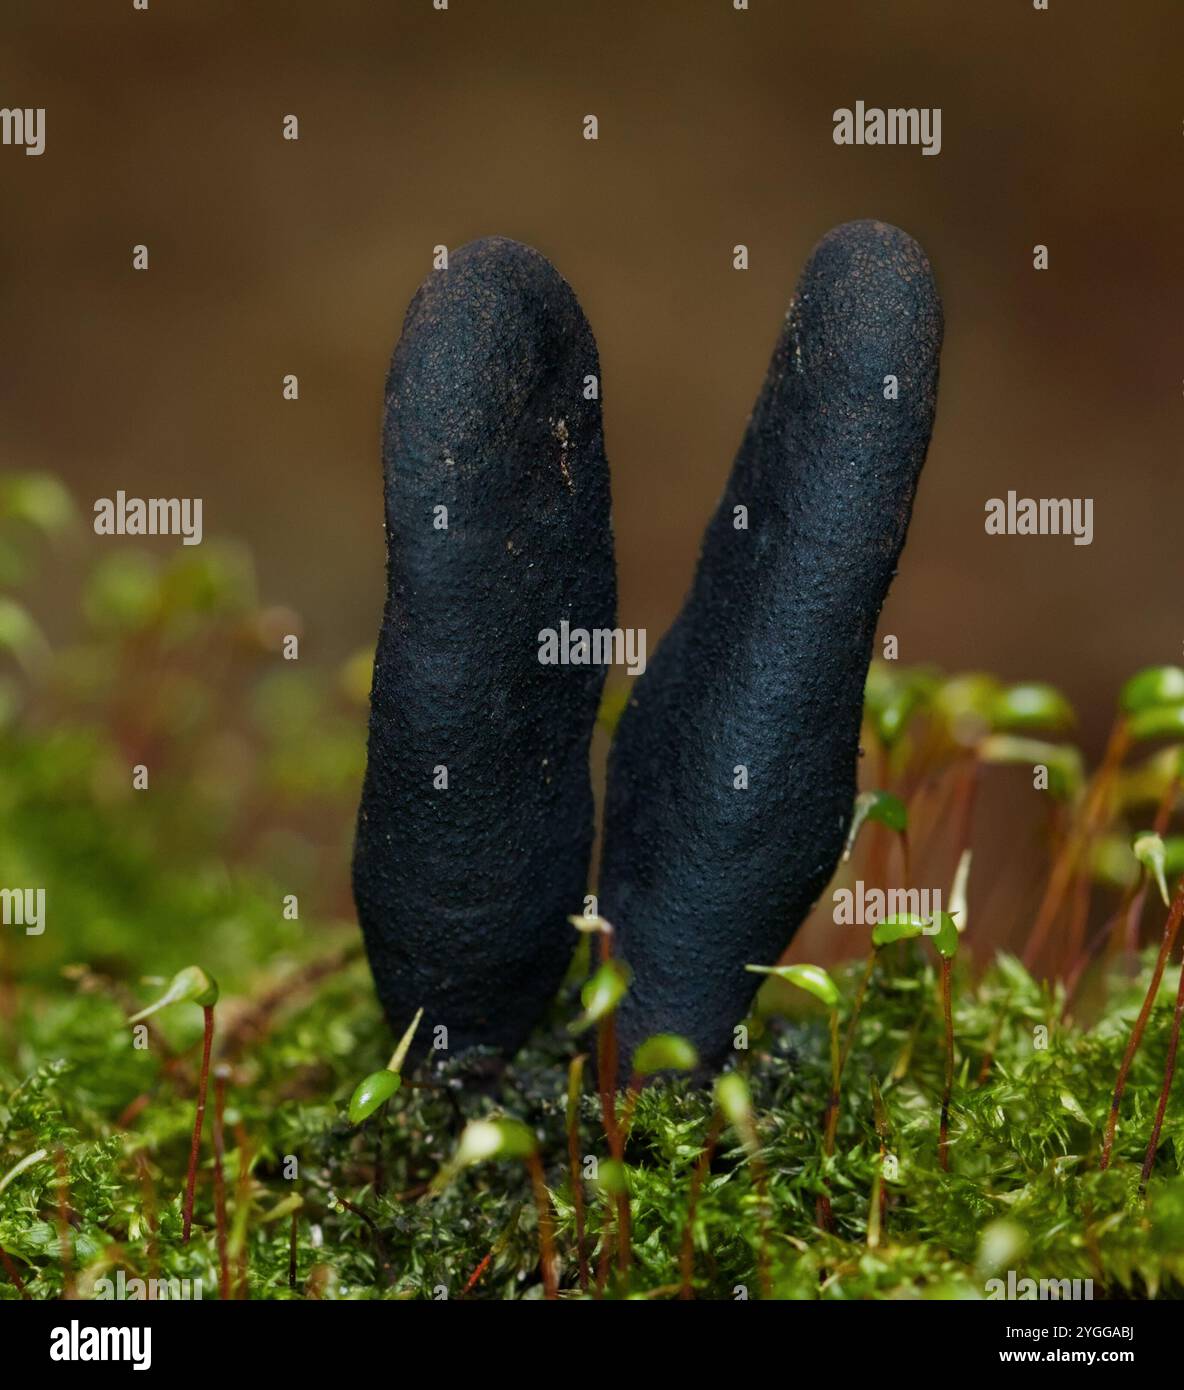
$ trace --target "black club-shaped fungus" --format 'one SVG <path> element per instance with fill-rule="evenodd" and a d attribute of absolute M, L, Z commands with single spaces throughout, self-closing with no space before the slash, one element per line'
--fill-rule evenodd
<path fill-rule="evenodd" d="M 816 246 L 800 280 L 724 494 L 706 533 L 695 579 L 682 611 L 634 689 L 611 750 L 600 902 L 635 977 L 617 1018 L 623 1064 L 639 1041 L 659 1031 L 686 1034 L 712 1068 L 725 1061 L 758 982 L 744 965 L 775 962 L 826 885 L 841 853 L 853 803 L 864 683 L 879 614 L 900 555 L 934 417 L 943 316 L 926 255 L 908 235 L 883 223 L 862 220 L 835 228 Z"/>
<path fill-rule="evenodd" d="M 386 384 L 383 455 L 388 552 L 387 591 L 373 679 L 368 756 L 353 868 L 355 898 L 378 991 L 393 1028 L 400 1033 L 420 1005 L 426 1009 L 419 1044 L 435 1042 L 443 1025 L 450 1054 L 481 1044 L 509 1054 L 520 1045 L 556 993 L 576 937 L 565 917 L 583 904 L 594 828 L 587 752 L 604 676 L 603 667 L 540 663 L 540 631 L 560 627 L 613 627 L 615 592 L 608 475 L 604 451 L 595 342 L 572 290 L 543 256 L 515 242 L 494 237 L 464 246 L 420 288 L 408 311 Z"/>

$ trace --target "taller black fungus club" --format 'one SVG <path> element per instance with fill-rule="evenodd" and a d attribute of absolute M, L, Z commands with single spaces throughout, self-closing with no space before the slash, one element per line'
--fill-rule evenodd
<path fill-rule="evenodd" d="M 393 1028 L 401 1032 L 421 1005 L 426 1011 L 420 1038 L 435 1041 L 445 1026 L 450 1053 L 483 1044 L 509 1053 L 520 1045 L 557 990 L 576 936 L 565 920 L 583 901 L 594 829 L 587 751 L 604 677 L 603 667 L 540 662 L 540 634 L 567 621 L 574 630 L 614 626 L 615 588 L 607 465 L 604 454 L 595 341 L 572 290 L 542 255 L 512 241 L 489 238 L 462 248 L 420 288 L 408 311 L 387 381 L 383 453 L 388 551 L 387 592 L 373 679 L 367 765 L 352 868 L 355 898 L 378 991 Z"/>
<path fill-rule="evenodd" d="M 913 239 L 889 225 L 866 221 L 842 225 L 822 238 L 804 270 L 722 500 L 707 530 L 693 587 L 679 617 L 635 687 L 611 750 L 600 909 L 614 924 L 635 981 L 617 1016 L 623 1058 L 647 1035 L 668 1031 L 688 1035 L 706 1064 L 719 1066 L 751 1001 L 755 980 L 743 967 L 776 960 L 825 886 L 840 855 L 853 805 L 863 689 L 877 622 L 902 547 L 934 416 L 942 325 L 940 302 L 927 259 Z"/>

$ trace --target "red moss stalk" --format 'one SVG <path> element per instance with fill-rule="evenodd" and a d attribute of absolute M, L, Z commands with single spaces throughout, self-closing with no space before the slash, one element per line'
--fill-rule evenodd
<path fill-rule="evenodd" d="M 1184 876 L 1178 884 L 1170 909 L 1151 981 L 1122 1058 L 1105 1130 L 1100 1165 L 1102 1171 L 1109 1167 L 1122 1098 L 1132 1063 L 1143 1036 L 1162 978 L 1164 970 L 1178 934 L 1184 910 Z"/>
<path fill-rule="evenodd" d="M 187 1244 L 190 1239 L 194 1205 L 197 1167 L 205 1109 L 210 1059 L 214 1027 L 213 1005 L 203 1005 L 203 1017 L 204 1021 L 202 1055 L 199 1078 L 196 1113 L 191 1145 L 184 1206 L 182 1243 Z"/>
<path fill-rule="evenodd" d="M 723 1126 L 723 1115 L 717 1108 L 713 1115 L 704 1147 L 697 1162 L 692 1178 L 689 1196 L 687 1220 L 684 1229 L 680 1255 L 680 1267 L 681 1277 L 680 1298 L 686 1300 L 693 1299 L 694 1231 L 694 1224 L 700 1192 L 714 1155 Z"/>
<path fill-rule="evenodd" d="M 1071 829 L 1055 859 L 1048 883 L 1022 956 L 1023 965 L 1031 971 L 1040 956 L 1050 931 L 1063 905 L 1074 871 L 1082 856 L 1086 854 L 1100 823 L 1110 788 L 1125 755 L 1129 742 L 1129 727 L 1125 716 L 1120 715 L 1112 728 L 1103 759 L 1087 796 L 1080 827 L 1076 833 Z"/>
<path fill-rule="evenodd" d="M 1140 1191 L 1144 1191 L 1154 1165 L 1163 1121 L 1174 1076 L 1182 1016 L 1184 1012 L 1184 965 L 1181 971 L 1167 1056 L 1165 1062 L 1164 1078 L 1153 1127 L 1141 1174 Z"/>
<path fill-rule="evenodd" d="M 553 1225 L 550 1201 L 546 1188 L 545 1177 L 541 1160 L 537 1151 L 531 1153 L 527 1160 L 538 1216 L 540 1256 L 544 1287 L 544 1297 L 550 1301 L 558 1297 Z"/>
<path fill-rule="evenodd" d="M 220 1296 L 225 1302 L 231 1298 L 231 1275 L 228 1248 L 228 1235 L 224 1170 L 224 1136 L 223 1121 L 225 1104 L 226 1070 L 220 1065 L 215 1072 L 215 1105 L 213 1129 L 215 1204 Z"/>
<path fill-rule="evenodd" d="M 579 1284 L 581 1291 L 588 1292 L 588 1264 L 585 1246 L 585 1204 L 579 1147 L 579 1101 L 585 1056 L 581 1054 L 571 1060 L 569 1068 L 567 1115 L 567 1135 L 569 1168 L 575 1218 Z"/>
<path fill-rule="evenodd" d="M 8 1276 L 23 1300 L 29 1300 L 31 1296 L 26 1289 L 14 1262 L 4 1249 L 0 1246 L 0 1261 Z"/>

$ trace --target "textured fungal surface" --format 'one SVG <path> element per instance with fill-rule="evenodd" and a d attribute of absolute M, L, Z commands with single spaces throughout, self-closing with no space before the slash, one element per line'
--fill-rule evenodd
<path fill-rule="evenodd" d="M 600 901 L 635 977 L 619 1013 L 622 1059 L 647 1035 L 670 1030 L 691 1037 L 706 1065 L 724 1060 L 757 984 L 744 965 L 775 961 L 827 883 L 840 855 L 854 800 L 863 688 L 880 608 L 894 575 L 934 417 L 942 323 L 940 301 L 926 256 L 910 236 L 883 223 L 862 220 L 835 228 L 816 246 L 800 280 L 722 499 L 706 533 L 693 586 L 681 613 L 636 685 L 617 732 L 610 761 Z"/>
<path fill-rule="evenodd" d="M 367 765 L 352 868 L 355 898 L 377 987 L 392 1027 L 401 1032 L 419 1006 L 426 1008 L 420 1043 L 445 1026 L 450 1053 L 481 1044 L 509 1052 L 518 1047 L 555 993 L 575 943 L 566 915 L 581 909 L 594 826 L 587 752 L 605 671 L 592 665 L 541 664 L 539 633 L 559 626 L 612 627 L 616 603 L 608 484 L 599 402 L 585 382 L 600 375 L 594 339 L 572 290 L 541 254 L 497 237 L 466 245 L 424 283 L 409 308 L 386 385 L 383 455 L 388 552 L 387 593 L 374 670 Z"/>

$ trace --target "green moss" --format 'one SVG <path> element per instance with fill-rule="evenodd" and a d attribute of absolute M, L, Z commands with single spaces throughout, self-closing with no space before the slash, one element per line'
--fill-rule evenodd
<path fill-rule="evenodd" d="M 1177 1170 L 1181 1123 L 1174 1121 L 1146 1202 L 1138 1198 L 1136 1167 L 1154 1106 L 1171 1011 L 1157 1008 L 1124 1109 L 1119 1163 L 1100 1174 L 1096 1154 L 1126 1028 L 1054 1029 L 1047 1050 L 1033 1048 L 1033 1029 L 1051 1018 L 1049 999 L 1009 960 L 989 970 L 977 987 L 959 980 L 955 1013 L 959 1065 L 949 1174 L 936 1165 L 941 1032 L 933 968 L 919 951 L 873 986 L 849 1064 L 834 1159 L 827 1171 L 836 1233 L 822 1236 L 814 1218 L 823 1177 L 818 1138 L 829 1078 L 825 1026 L 815 1018 L 771 1024 L 747 1058 L 771 1208 L 767 1249 L 775 1292 L 784 1297 L 980 1296 L 994 1268 L 984 1264 L 984 1234 L 1002 1220 L 1022 1231 L 1021 1277 L 1094 1279 L 1096 1292 L 1179 1293 L 1184 1279 L 1184 1181 Z M 491 1250 L 497 1252 L 469 1297 L 521 1297 L 539 1294 L 536 1220 L 526 1170 L 510 1163 L 471 1169 L 433 1198 L 423 1190 L 450 1155 L 463 1119 L 494 1112 L 495 1103 L 453 1067 L 413 1077 L 381 1118 L 352 1131 L 344 1113 L 358 1073 L 380 1068 L 389 1045 L 361 962 L 341 969 L 256 1043 L 235 1053 L 227 1116 L 230 1207 L 249 1201 L 248 1266 L 251 1297 L 288 1297 L 288 1221 L 266 1219 L 287 1197 L 300 1193 L 297 1297 L 312 1284 L 335 1297 L 456 1297 Z M 86 991 L 70 998 L 29 995 L 18 1017 L 19 1059 L 0 1074 L 0 1168 L 31 1151 L 65 1145 L 76 1267 L 117 1260 L 131 1275 L 201 1279 L 209 1297 L 218 1286 L 207 1134 L 195 1240 L 180 1246 L 180 1197 L 192 1118 L 192 1065 L 168 1078 L 161 1057 L 133 1055 L 119 1009 Z M 710 1092 L 680 1081 L 641 1093 L 626 1153 L 633 1206 L 632 1294 L 676 1290 L 691 1175 L 710 1125 Z M 731 1298 L 742 1285 L 755 1297 L 761 1207 L 751 1164 L 738 1140 L 725 1134 L 700 1198 L 695 1225 L 695 1290 L 700 1297 Z M 506 1071 L 495 1106 L 538 1132 L 558 1217 L 558 1239 L 568 1286 L 574 1282 L 574 1213 L 566 1157 L 564 1083 L 571 1043 L 559 1025 Z M 0 1197 L 0 1244 L 20 1265 L 30 1295 L 49 1298 L 61 1292 L 57 1166 L 48 1160 L 24 1171 Z M 881 1077 L 899 1176 L 890 1182 L 886 1226 L 877 1250 L 866 1246 L 869 1200 L 879 1159 L 870 1090 L 859 1082 Z M 608 1158 L 596 1102 L 587 1095 L 582 1112 L 580 1153 Z M 151 1100 L 128 1129 L 115 1124 L 118 1114 L 144 1091 Z M 606 1208 L 589 1182 L 589 1232 L 594 1244 Z M 145 1218 L 146 1191 L 154 1192 L 162 1227 L 154 1237 Z M 973 1084 L 990 1039 L 999 1033 L 987 1082 Z M 362 1208 L 379 1229 L 381 1249 L 367 1221 L 334 1200 L 339 1196 Z M 249 1184 L 237 1189 L 244 1151 L 248 1154 Z M 285 1155 L 298 1158 L 298 1175 L 285 1177 Z M 378 1145 L 383 1149 L 381 1188 L 375 1182 Z M 849 999 L 854 979 L 839 973 Z"/>

